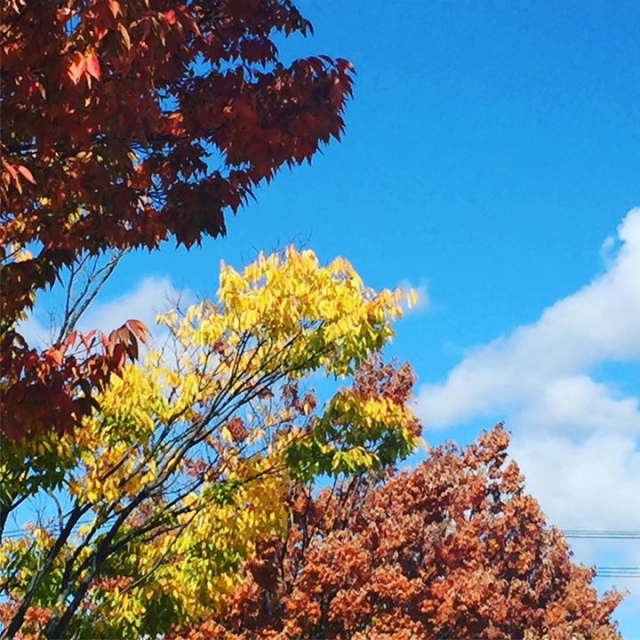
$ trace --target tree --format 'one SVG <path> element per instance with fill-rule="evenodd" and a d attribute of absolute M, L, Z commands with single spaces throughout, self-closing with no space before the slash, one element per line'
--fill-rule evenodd
<path fill-rule="evenodd" d="M 326 490 L 317 497 L 298 486 L 290 495 L 292 523 L 285 535 L 263 540 L 246 568 L 244 577 L 226 609 L 213 613 L 202 625 L 183 629 L 171 636 L 173 640 L 236 639 L 353 639 L 475 638 L 512 639 L 621 638 L 610 616 L 623 596 L 613 591 L 600 598 L 592 584 L 593 570 L 573 564 L 568 547 L 560 531 L 546 526 L 544 516 L 536 500 L 524 492 L 524 480 L 515 462 L 507 463 L 508 434 L 499 425 L 465 450 L 449 445 L 430 450 L 428 459 L 414 470 L 376 483 L 375 479 L 351 478 L 334 491 Z"/>
<path fill-rule="evenodd" d="M 0 501 L 8 514 L 19 504 L 50 505 L 26 531 L 4 537 L 0 544 L 0 589 L 11 597 L 0 606 L 1 637 L 104 637 L 135 638 L 169 632 L 175 624 L 194 624 L 226 601 L 243 560 L 252 554 L 258 541 L 285 531 L 288 515 L 284 498 L 293 483 L 307 483 L 319 476 L 335 478 L 383 469 L 410 454 L 420 431 L 407 403 L 414 378 L 406 366 L 398 371 L 375 357 L 392 336 L 391 320 L 402 314 L 403 292 L 369 290 L 347 262 L 339 259 L 323 268 L 313 253 L 288 248 L 283 255 L 263 256 L 240 272 L 223 267 L 217 302 L 206 301 L 181 314 L 177 309 L 161 319 L 170 331 L 172 349 L 151 349 L 142 367 L 131 363 L 101 392 L 99 409 L 75 434 L 47 432 L 32 438 L 8 442 L 0 466 Z M 322 403 L 304 384 L 313 374 L 356 379 Z M 377 385 L 377 375 L 402 384 Z"/>
<path fill-rule="evenodd" d="M 343 126 L 341 114 L 351 90 L 351 64 L 323 56 L 296 60 L 287 66 L 280 61 L 274 35 L 307 34 L 312 26 L 288 0 L 67 0 L 2 0 L 2 23 L 0 27 L 2 115 L 0 193 L 0 258 L 1 262 L 0 343 L 2 430 L 13 439 L 45 430 L 70 431 L 95 409 L 95 392 L 138 351 L 138 340 L 145 339 L 144 327 L 131 322 L 108 336 L 90 335 L 84 339 L 71 331 L 43 354 L 26 344 L 15 325 L 33 305 L 37 291 L 54 284 L 63 271 L 88 255 L 140 247 L 153 250 L 170 237 L 187 246 L 225 232 L 224 211 L 237 211 L 261 182 L 271 180 L 279 167 L 309 161 L 321 143 L 340 136 Z M 76 346 L 82 343 L 86 353 L 80 354 Z"/>

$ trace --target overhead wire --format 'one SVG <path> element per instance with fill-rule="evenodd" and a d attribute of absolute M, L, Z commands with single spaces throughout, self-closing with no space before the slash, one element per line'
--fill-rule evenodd
<path fill-rule="evenodd" d="M 634 530 L 599 530 L 577 529 L 567 529 L 561 531 L 566 538 L 575 539 L 625 540 L 640 540 L 640 531 Z M 596 566 L 595 578 L 640 578 L 640 566 L 622 567 Z M 22 529 L 5 530 L 2 534 L 2 538 L 17 538 L 25 535 L 25 531 Z M 91 520 L 79 521 L 76 526 L 81 526 L 84 524 L 91 524 Z M 53 533 L 54 529 L 52 526 L 51 530 Z"/>
<path fill-rule="evenodd" d="M 640 539 L 640 531 L 626 530 L 597 530 L 575 529 L 562 530 L 566 538 L 579 539 L 596 539 L 619 540 L 631 540 Z"/>

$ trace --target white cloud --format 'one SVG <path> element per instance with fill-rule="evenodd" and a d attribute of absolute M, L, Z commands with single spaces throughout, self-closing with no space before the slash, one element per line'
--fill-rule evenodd
<path fill-rule="evenodd" d="M 562 435 L 540 437 L 537 433 L 516 432 L 509 451 L 525 473 L 527 490 L 540 500 L 550 521 L 565 529 L 618 530 L 640 530 L 640 454 L 633 436 L 597 432 L 583 440 L 577 441 Z"/>
<path fill-rule="evenodd" d="M 616 238 L 607 238 L 600 249 L 605 271 L 584 287 L 547 308 L 534 324 L 517 327 L 505 336 L 470 350 L 441 384 L 423 384 L 418 393 L 418 411 L 427 429 L 442 428 L 480 418 L 503 419 L 514 434 L 511 452 L 526 477 L 528 490 L 539 500 L 550 522 L 560 527 L 605 530 L 640 530 L 640 381 L 626 380 L 630 390 L 625 394 L 610 380 L 595 379 L 595 372 L 604 365 L 640 362 L 640 207 L 630 211 L 620 225 Z M 590 564 L 621 566 L 639 566 L 635 542 L 579 540 L 575 545 L 576 560 Z M 635 591 L 639 587 L 637 580 L 628 586 Z M 603 579 L 598 581 L 603 587 L 612 582 Z"/>
<path fill-rule="evenodd" d="M 559 301 L 544 311 L 540 319 L 535 324 L 518 327 L 509 335 L 470 351 L 463 361 L 451 371 L 444 384 L 423 385 L 417 402 L 426 427 L 442 427 L 478 416 L 510 411 L 545 394 L 549 385 L 560 379 L 583 375 L 600 363 L 611 361 L 627 361 L 640 359 L 640 235 L 640 207 L 629 212 L 617 231 L 622 244 L 605 273 L 577 292 Z"/>
<path fill-rule="evenodd" d="M 97 329 L 108 332 L 124 324 L 127 320 L 134 319 L 144 322 L 153 333 L 156 326 L 156 316 L 173 308 L 178 300 L 187 304 L 193 303 L 193 294 L 188 290 L 178 291 L 167 277 L 161 277 L 151 276 L 144 279 L 132 290 L 108 302 L 94 304 L 81 319 L 79 328 L 83 331 Z"/>
<path fill-rule="evenodd" d="M 604 431 L 608 433 L 640 433 L 640 415 L 638 398 L 620 394 L 614 385 L 596 382 L 586 374 L 551 379 L 542 387 L 539 393 L 529 399 L 523 409 L 510 417 L 510 426 L 515 429 L 527 429 L 528 425 L 536 425 L 536 431 L 588 433 L 594 431 Z"/>

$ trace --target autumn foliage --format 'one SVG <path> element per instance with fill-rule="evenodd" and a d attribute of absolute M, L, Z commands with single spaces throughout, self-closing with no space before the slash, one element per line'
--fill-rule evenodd
<path fill-rule="evenodd" d="M 321 143 L 340 137 L 343 127 L 341 114 L 351 90 L 351 64 L 324 56 L 281 62 L 274 36 L 309 33 L 311 26 L 290 0 L 205 0 L 182 2 L 171 0 L 2 0 L 2 22 L 0 27 L 2 115 L 0 193 L 1 326 L 2 428 L 12 439 L 47 429 L 68 432 L 93 410 L 95 389 L 103 388 L 112 371 L 120 370 L 146 336 L 140 327 L 127 325 L 109 336 L 67 336 L 43 354 L 26 344 L 15 325 L 33 305 L 37 292 L 55 283 L 62 271 L 83 255 L 140 247 L 153 250 L 170 237 L 187 246 L 225 232 L 224 212 L 238 210 L 261 182 L 270 180 L 280 167 L 309 161 Z"/>
<path fill-rule="evenodd" d="M 170 238 L 187 247 L 225 233 L 225 214 L 236 211 L 282 167 L 310 161 L 321 144 L 340 137 L 354 70 L 349 62 L 321 55 L 284 63 L 276 46 L 277 39 L 311 32 L 311 26 L 290 0 L 0 0 L 1 101 L 0 172 L 0 638 L 164 638 L 172 640 L 494 638 L 620 638 L 610 616 L 622 597 L 614 592 L 599 596 L 592 585 L 593 571 L 573 564 L 563 535 L 548 526 L 514 462 L 507 463 L 508 436 L 500 425 L 469 448 L 439 447 L 413 472 L 392 471 L 416 449 L 421 429 L 411 405 L 415 377 L 409 365 L 385 364 L 382 354 L 411 295 L 402 291 L 370 290 L 344 258 L 322 266 L 314 253 L 289 247 L 238 270 L 223 264 L 217 296 L 185 309 L 177 308 L 158 319 L 168 337 L 165 346 L 149 344 L 147 327 L 133 319 L 106 335 L 74 330 L 82 305 L 66 317 L 55 344 L 43 350 L 27 343 L 19 329 L 40 294 L 89 259 L 140 248 L 154 250 Z M 324 387 L 318 396 L 309 384 L 320 379 Z"/>
<path fill-rule="evenodd" d="M 350 639 L 355 640 L 449 638 L 527 639 L 620 638 L 610 616 L 622 597 L 613 591 L 600 598 L 592 585 L 593 571 L 573 563 L 566 541 L 558 530 L 548 527 L 538 503 L 523 490 L 523 478 L 514 462 L 506 463 L 508 436 L 500 425 L 465 450 L 448 445 L 431 450 L 428 459 L 414 470 L 377 483 L 374 477 L 354 479 L 314 497 L 299 486 L 290 496 L 292 522 L 285 536 L 263 541 L 225 611 L 214 615 L 197 628 L 184 628 L 173 636 L 174 640 L 249 639 Z"/>
<path fill-rule="evenodd" d="M 168 328 L 168 344 L 150 349 L 141 363 L 127 365 L 97 397 L 101 407 L 72 434 L 43 433 L 31 438 L 5 442 L 0 463 L 0 590 L 6 597 L 0 604 L 0 638 L 141 638 L 166 633 L 178 624 L 193 624 L 225 606 L 244 561 L 254 553 L 259 542 L 284 533 L 289 519 L 286 498 L 290 487 L 322 477 L 340 478 L 381 470 L 407 457 L 416 445 L 419 427 L 408 403 L 414 378 L 409 368 L 384 364 L 379 352 L 393 335 L 392 320 L 401 316 L 406 296 L 402 291 L 368 289 L 348 262 L 340 258 L 323 267 L 311 250 L 300 252 L 289 246 L 282 254 L 262 255 L 240 272 L 224 265 L 217 298 L 166 314 L 159 321 Z M 38 517 L 21 531 L 4 538 L 5 524 L 25 504 Z M 333 391 L 320 400 L 309 386 L 312 375 L 324 380 Z"/>

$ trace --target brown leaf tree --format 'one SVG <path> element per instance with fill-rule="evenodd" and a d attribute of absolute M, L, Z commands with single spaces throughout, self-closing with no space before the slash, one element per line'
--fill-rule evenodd
<path fill-rule="evenodd" d="M 344 125 L 341 114 L 351 90 L 351 64 L 324 56 L 281 62 L 274 36 L 309 33 L 311 26 L 290 0 L 3 0 L 0 29 L 2 121 L 0 144 L 0 248 L 1 278 L 0 331 L 3 433 L 15 439 L 41 429 L 71 430 L 92 408 L 91 395 L 127 357 L 135 356 L 143 330 L 132 324 L 109 336 L 94 336 L 83 343 L 88 352 L 80 358 L 74 346 L 80 338 L 71 333 L 43 354 L 27 344 L 15 325 L 32 306 L 37 292 L 55 282 L 83 256 L 141 247 L 153 250 L 170 237 L 189 247 L 207 237 L 225 233 L 224 212 L 238 210 L 262 181 L 269 181 L 280 167 L 309 161 L 321 143 L 340 136 Z"/>
<path fill-rule="evenodd" d="M 292 522 L 287 538 L 266 541 L 247 569 L 228 610 L 213 615 L 199 627 L 177 631 L 173 639 L 199 640 L 221 638 L 238 640 L 312 638 L 359 640 L 461 638 L 516 639 L 621 638 L 610 616 L 623 596 L 613 591 L 600 597 L 592 584 L 593 570 L 573 563 L 568 545 L 559 530 L 547 527 L 544 515 L 535 499 L 524 492 L 524 481 L 515 462 L 507 462 L 508 433 L 499 425 L 465 450 L 449 445 L 431 450 L 428 460 L 414 469 L 376 484 L 374 480 L 359 479 L 314 497 L 299 487 L 291 496 Z"/>

